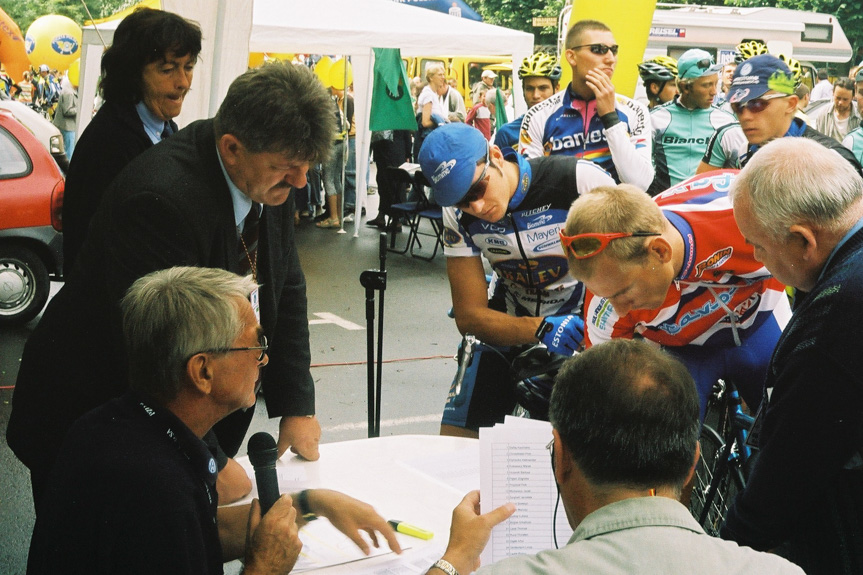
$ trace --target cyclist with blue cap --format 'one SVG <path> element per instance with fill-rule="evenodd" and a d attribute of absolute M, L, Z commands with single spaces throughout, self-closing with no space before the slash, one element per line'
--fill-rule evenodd
<path fill-rule="evenodd" d="M 583 298 L 583 287 L 568 275 L 567 263 L 558 235 L 572 201 L 597 186 L 614 185 L 611 177 L 595 164 L 567 156 L 546 157 L 527 160 L 512 150 L 490 145 L 479 131 L 459 122 L 438 127 L 424 142 L 418 157 L 423 173 L 433 188 L 435 201 L 443 207 L 444 245 L 456 323 L 460 332 L 480 340 L 464 379 L 457 379 L 449 394 L 442 422 L 441 433 L 476 436 L 479 427 L 493 425 L 513 410 L 516 402 L 513 390 L 507 387 L 511 346 L 544 342 L 552 352 L 571 356 L 581 345 L 583 324 L 579 316 Z M 493 271 L 491 282 L 487 283 L 481 256 L 488 260 Z M 502 363 L 496 360 L 502 356 L 507 360 Z"/>

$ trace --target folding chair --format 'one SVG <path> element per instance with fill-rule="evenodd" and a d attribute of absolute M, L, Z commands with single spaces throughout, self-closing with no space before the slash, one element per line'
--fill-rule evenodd
<path fill-rule="evenodd" d="M 407 253 L 412 247 L 412 243 L 414 239 L 414 227 L 413 223 L 419 210 L 425 208 L 425 202 L 419 201 L 409 201 L 407 202 L 395 203 L 389 208 L 396 214 L 402 214 L 397 217 L 391 217 L 386 228 L 386 232 L 389 237 L 389 244 L 388 251 L 401 254 Z M 412 186 L 414 182 L 412 175 L 406 170 L 396 167 L 387 167 L 388 174 L 394 182 L 402 183 Z M 409 228 L 409 231 L 404 249 L 396 249 L 395 246 L 397 233 L 396 228 L 402 219 L 406 221 Z"/>
<path fill-rule="evenodd" d="M 433 202 L 433 198 L 429 199 L 424 195 L 423 197 L 426 201 L 426 206 L 418 209 L 413 218 L 412 231 L 413 237 L 410 246 L 410 250 L 411 256 L 428 261 L 433 260 L 439 248 L 443 249 L 442 235 L 444 227 L 442 221 L 442 208 Z M 434 238 L 434 250 L 430 256 L 419 255 L 414 252 L 415 247 L 423 248 L 419 239 L 420 235 L 428 236 Z M 422 172 L 418 171 L 414 175 L 414 180 L 420 185 L 423 190 L 427 189 L 428 183 Z M 427 219 L 431 225 L 432 233 L 419 231 L 423 219 Z"/>

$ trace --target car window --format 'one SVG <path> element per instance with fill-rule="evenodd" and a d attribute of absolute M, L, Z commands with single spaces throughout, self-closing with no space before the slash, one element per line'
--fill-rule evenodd
<path fill-rule="evenodd" d="M 26 152 L 20 144 L 7 130 L 0 128 L 0 179 L 5 179 L 18 178 L 29 174 L 32 169 L 29 157 Z"/>

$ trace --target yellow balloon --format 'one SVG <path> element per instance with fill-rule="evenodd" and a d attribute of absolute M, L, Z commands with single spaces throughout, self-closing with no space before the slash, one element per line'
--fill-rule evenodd
<path fill-rule="evenodd" d="M 27 31 L 25 40 L 27 53 L 33 66 L 38 68 L 41 64 L 45 64 L 60 71 L 67 70 L 71 63 L 80 57 L 80 50 L 82 38 L 81 28 L 71 19 L 61 15 L 48 15 L 39 18 L 33 22 Z"/>
<path fill-rule="evenodd" d="M 268 61 L 276 60 L 284 62 L 291 63 L 295 55 L 290 53 L 266 53 L 265 56 Z"/>
<path fill-rule="evenodd" d="M 256 68 L 260 66 L 264 63 L 265 59 L 265 54 L 258 52 L 252 52 L 249 54 L 248 67 L 251 68 Z"/>
<path fill-rule="evenodd" d="M 332 85 L 330 81 L 330 70 L 333 64 L 332 60 L 328 56 L 324 56 L 316 63 L 314 71 L 325 87 L 331 87 Z"/>
<path fill-rule="evenodd" d="M 334 62 L 331 67 L 329 73 L 331 86 L 336 89 L 341 90 L 345 90 L 345 71 L 346 59 L 342 58 Z M 351 85 L 353 81 L 352 71 L 352 67 L 348 61 L 347 64 L 347 85 Z"/>
<path fill-rule="evenodd" d="M 67 74 L 69 80 L 72 85 L 77 87 L 79 85 L 80 73 L 80 59 L 77 59 L 70 64 L 68 69 Z"/>

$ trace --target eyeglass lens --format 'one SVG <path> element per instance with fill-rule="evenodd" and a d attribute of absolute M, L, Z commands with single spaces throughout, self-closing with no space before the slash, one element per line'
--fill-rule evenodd
<path fill-rule="evenodd" d="M 612 54 L 616 56 L 618 54 L 619 46 L 615 45 L 608 46 L 603 44 L 591 44 L 590 47 L 591 52 L 598 55 L 606 55 L 610 50 Z"/>

